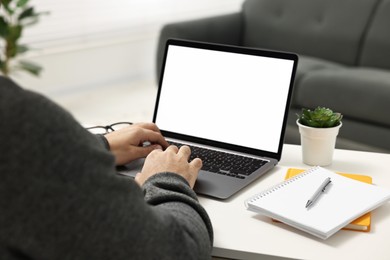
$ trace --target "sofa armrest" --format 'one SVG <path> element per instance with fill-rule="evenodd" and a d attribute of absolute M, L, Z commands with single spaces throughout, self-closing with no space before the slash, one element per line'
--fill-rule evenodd
<path fill-rule="evenodd" d="M 159 79 L 166 41 L 170 38 L 174 38 L 198 41 L 236 45 L 240 45 L 241 42 L 242 14 L 238 12 L 225 15 L 218 16 L 182 22 L 167 24 L 162 29 L 159 37 L 157 49 L 157 58 L 156 67 L 157 81 Z"/>

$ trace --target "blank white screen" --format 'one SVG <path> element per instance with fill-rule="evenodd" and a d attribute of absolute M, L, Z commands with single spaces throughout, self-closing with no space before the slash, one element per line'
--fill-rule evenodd
<path fill-rule="evenodd" d="M 293 61 L 289 60 L 234 53 L 177 46 L 169 46 L 160 96 L 156 124 L 163 130 L 228 143 L 271 152 L 277 152 L 279 144 L 293 66 Z"/>

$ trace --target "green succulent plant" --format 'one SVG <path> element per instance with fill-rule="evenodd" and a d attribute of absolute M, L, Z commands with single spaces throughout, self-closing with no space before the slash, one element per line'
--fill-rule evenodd
<path fill-rule="evenodd" d="M 318 107 L 313 110 L 307 109 L 308 108 L 303 108 L 301 114 L 297 114 L 298 118 L 298 122 L 303 125 L 304 125 L 317 128 L 328 128 L 340 125 L 343 115 L 340 113 L 333 112 L 331 109 L 323 107 Z"/>
<path fill-rule="evenodd" d="M 26 71 L 34 75 L 38 76 L 42 69 L 40 66 L 29 61 L 24 60 L 20 60 L 17 62 L 12 63 L 11 61 L 21 54 L 25 53 L 30 49 L 27 45 L 19 43 L 24 29 L 26 26 L 30 26 L 37 23 L 40 15 L 48 13 L 37 13 L 34 8 L 28 5 L 29 0 L 0 0 L 0 73 L 5 76 L 8 77 L 11 72 L 17 70 L 21 70 Z"/>

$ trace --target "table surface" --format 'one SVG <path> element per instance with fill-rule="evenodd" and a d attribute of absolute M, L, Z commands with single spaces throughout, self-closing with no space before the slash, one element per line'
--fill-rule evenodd
<path fill-rule="evenodd" d="M 320 239 L 281 223 L 277 223 L 266 217 L 246 210 L 243 202 L 251 196 L 283 180 L 287 170 L 290 167 L 306 169 L 311 167 L 303 164 L 301 158 L 301 147 L 296 145 L 284 145 L 281 161 L 275 168 L 228 200 L 222 201 L 199 196 L 199 200 L 208 212 L 214 227 L 214 241 L 213 256 L 237 259 L 260 259 L 314 259 L 318 260 L 325 259 L 373 259 L 377 260 L 390 259 L 390 248 L 388 244 L 390 240 L 390 203 L 385 204 L 372 212 L 371 232 L 362 232 L 342 230 L 326 240 Z M 389 170 L 390 154 L 374 153 L 335 149 L 333 164 L 324 168 L 334 171 L 370 175 L 373 179 L 373 184 L 390 189 L 390 174 Z"/>

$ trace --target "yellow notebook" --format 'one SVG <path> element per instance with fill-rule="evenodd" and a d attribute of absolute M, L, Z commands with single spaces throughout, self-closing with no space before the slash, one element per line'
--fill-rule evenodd
<path fill-rule="evenodd" d="M 364 232 L 368 232 L 370 231 L 371 223 L 371 212 L 368 212 L 355 220 L 349 224 L 345 227 L 342 229 L 360 231 Z M 341 175 L 357 180 L 367 183 L 372 184 L 372 179 L 370 176 L 364 175 L 355 174 L 339 173 Z M 288 179 L 296 175 L 305 171 L 306 170 L 294 168 L 289 168 L 285 177 L 285 179 Z"/>

